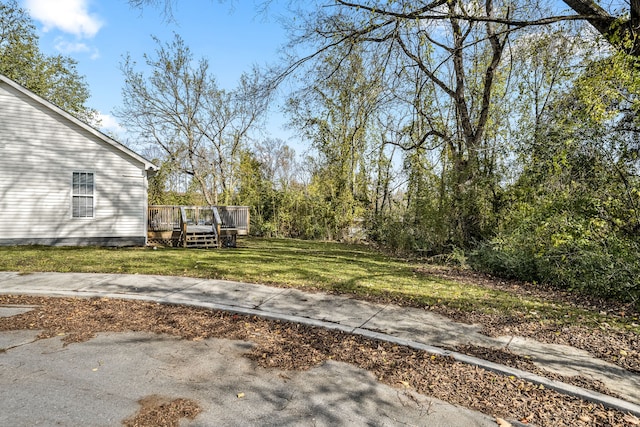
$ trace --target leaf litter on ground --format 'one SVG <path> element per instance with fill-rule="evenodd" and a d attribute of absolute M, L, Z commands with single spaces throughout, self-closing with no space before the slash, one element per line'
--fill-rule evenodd
<path fill-rule="evenodd" d="M 372 372 L 379 381 L 395 387 L 412 389 L 418 393 L 505 419 L 516 419 L 540 426 L 629 426 L 637 417 L 546 389 L 518 378 L 503 376 L 458 362 L 449 357 L 437 356 L 421 351 L 359 336 L 302 325 L 197 308 L 138 301 L 129 301 L 101 298 L 86 299 L 33 297 L 0 295 L 0 304 L 28 304 L 36 307 L 31 311 L 14 316 L 0 319 L 0 331 L 29 329 L 41 331 L 39 338 L 44 339 L 64 334 L 61 338 L 66 345 L 89 340 L 98 333 L 111 332 L 148 332 L 171 335 L 190 340 L 214 338 L 249 341 L 254 344 L 246 356 L 262 367 L 286 370 L 306 370 L 330 360 L 349 363 Z M 173 410 L 171 405 L 164 405 L 166 411 L 184 411 L 180 404 Z M 134 425 L 143 426 L 142 420 Z M 194 402 L 193 411 L 198 409 Z"/>

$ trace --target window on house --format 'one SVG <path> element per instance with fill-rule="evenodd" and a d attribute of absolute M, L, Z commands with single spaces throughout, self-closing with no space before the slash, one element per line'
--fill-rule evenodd
<path fill-rule="evenodd" d="M 93 218 L 94 214 L 94 174 L 91 172 L 73 172 L 72 197 L 72 218 Z"/>

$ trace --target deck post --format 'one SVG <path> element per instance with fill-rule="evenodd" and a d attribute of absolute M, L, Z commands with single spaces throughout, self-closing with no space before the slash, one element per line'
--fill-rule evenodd
<path fill-rule="evenodd" d="M 215 205 L 210 208 L 212 209 L 213 217 L 213 226 L 215 234 L 216 232 L 217 241 L 217 245 L 219 249 L 222 245 L 222 241 L 221 243 L 222 238 L 221 233 L 221 224 L 222 222 L 219 213 L 218 209 Z"/>
<path fill-rule="evenodd" d="M 180 222 L 181 238 L 182 246 L 186 248 L 187 246 L 187 223 L 185 207 L 183 206 L 181 207 L 180 208 Z"/>

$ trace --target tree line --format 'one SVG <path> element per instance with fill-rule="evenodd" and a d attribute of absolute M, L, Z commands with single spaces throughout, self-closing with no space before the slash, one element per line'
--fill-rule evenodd
<path fill-rule="evenodd" d="M 256 232 L 281 236 L 334 239 L 348 238 L 355 224 L 363 225 L 368 239 L 398 251 L 451 260 L 504 276 L 634 300 L 640 295 L 638 154 L 639 146 L 638 3 L 633 1 L 615 15 L 592 1 L 565 1 L 578 15 L 562 14 L 555 2 L 481 1 L 332 2 L 332 7 L 306 6 L 286 48 L 287 57 L 254 81 L 264 85 L 251 93 L 265 96 L 282 81 L 294 77 L 299 84 L 289 95 L 284 114 L 311 148 L 305 160 L 296 159 L 283 141 L 248 141 L 234 156 L 236 184 L 217 188 L 227 201 L 253 206 Z M 229 137 L 229 147 L 237 147 Z"/>

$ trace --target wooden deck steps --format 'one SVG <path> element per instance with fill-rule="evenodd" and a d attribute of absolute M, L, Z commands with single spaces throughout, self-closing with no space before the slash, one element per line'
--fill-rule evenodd
<path fill-rule="evenodd" d="M 196 232 L 187 232 L 185 239 L 185 244 L 187 248 L 216 248 L 219 246 L 217 236 L 212 232 L 194 231 Z"/>

